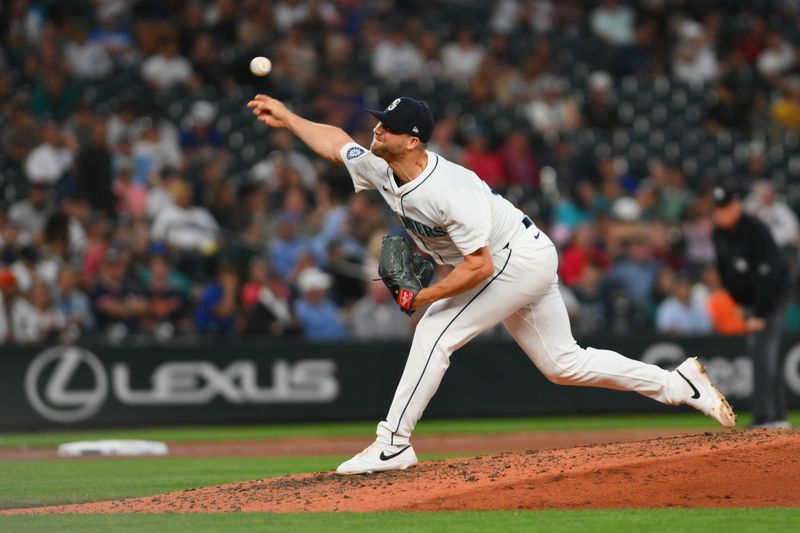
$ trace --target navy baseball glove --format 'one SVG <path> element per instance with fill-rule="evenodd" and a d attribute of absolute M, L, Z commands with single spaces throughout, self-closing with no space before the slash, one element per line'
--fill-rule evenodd
<path fill-rule="evenodd" d="M 414 299 L 421 289 L 429 285 L 435 272 L 435 266 L 432 261 L 421 254 L 412 251 L 411 246 L 403 237 L 396 235 L 384 235 L 382 242 L 379 263 L 378 272 L 381 279 L 390 291 L 401 309 L 409 315 L 413 313 L 411 309 Z"/>

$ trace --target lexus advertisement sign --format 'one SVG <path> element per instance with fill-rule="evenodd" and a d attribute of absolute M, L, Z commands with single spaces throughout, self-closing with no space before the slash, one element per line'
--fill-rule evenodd
<path fill-rule="evenodd" d="M 72 427 L 94 427 L 362 419 L 380 420 L 386 413 L 407 356 L 407 344 L 252 344 L 248 343 L 187 347 L 143 346 L 139 347 L 83 346 L 65 345 L 45 347 L 4 348 L 0 364 L 0 431 Z M 499 416 L 607 412 L 662 411 L 673 409 L 633 393 L 576 387 L 560 387 L 547 381 L 513 342 L 477 342 L 455 353 L 441 387 L 425 414 L 429 417 Z M 752 363 L 744 354 L 743 338 L 702 338 L 667 341 L 655 338 L 619 339 L 611 337 L 582 340 L 584 345 L 609 347 L 634 358 L 672 369 L 689 355 L 698 355 L 708 366 L 710 375 L 737 409 L 747 409 L 752 391 Z M 800 338 L 785 344 L 783 371 L 791 406 L 800 408 Z"/>
<path fill-rule="evenodd" d="M 89 419 L 97 413 L 113 394 L 113 401 L 126 406 L 205 406 L 218 399 L 232 405 L 309 404 L 330 403 L 336 400 L 339 388 L 335 362 L 329 359 L 307 359 L 294 362 L 278 359 L 269 364 L 266 379 L 269 385 L 260 385 L 259 366 L 253 360 L 232 360 L 221 367 L 210 361 L 170 361 L 159 363 L 152 371 L 146 385 L 137 390 L 132 383 L 132 362 L 115 362 L 106 366 L 90 350 L 73 346 L 57 346 L 46 350 L 36 356 L 28 366 L 25 377 L 25 392 L 28 402 L 39 415 L 55 422 L 71 423 Z M 85 383 L 78 388 L 78 381 Z"/>

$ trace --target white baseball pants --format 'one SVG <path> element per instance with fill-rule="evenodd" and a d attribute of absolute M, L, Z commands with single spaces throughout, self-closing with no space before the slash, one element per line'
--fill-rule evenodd
<path fill-rule="evenodd" d="M 437 302 L 430 306 L 416 328 L 409 356 L 386 420 L 379 423 L 377 433 L 379 441 L 392 444 L 405 444 L 437 389 L 448 367 L 451 354 L 479 334 L 501 322 L 540 371 L 552 382 L 565 385 L 581 385 L 635 391 L 665 404 L 681 404 L 686 398 L 686 385 L 675 373 L 625 357 L 613 351 L 579 347 L 572 335 L 568 314 L 558 289 L 557 267 L 558 261 L 557 251 L 547 236 L 533 226 L 521 232 L 502 250 L 493 256 L 495 273 L 488 281 L 469 291 Z"/>

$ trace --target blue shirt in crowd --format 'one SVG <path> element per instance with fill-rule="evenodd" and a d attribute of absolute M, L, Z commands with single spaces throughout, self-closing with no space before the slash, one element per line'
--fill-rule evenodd
<path fill-rule="evenodd" d="M 309 340 L 340 340 L 348 338 L 348 332 L 340 316 L 337 308 L 331 300 L 326 298 L 315 305 L 300 297 L 295 303 L 295 313 L 302 326 L 304 337 Z"/>

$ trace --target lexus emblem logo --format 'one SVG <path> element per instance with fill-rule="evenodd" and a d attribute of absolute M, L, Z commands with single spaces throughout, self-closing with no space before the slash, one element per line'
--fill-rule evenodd
<path fill-rule="evenodd" d="M 28 400 L 33 408 L 42 416 L 55 422 L 68 423 L 84 420 L 95 414 L 103 404 L 108 394 L 108 380 L 104 367 L 98 358 L 87 350 L 72 346 L 57 346 L 46 350 L 38 355 L 28 367 L 25 377 L 25 389 Z M 92 375 L 92 385 L 88 388 L 76 389 L 73 382 L 77 373 L 83 371 L 84 365 Z M 52 366 L 52 372 L 46 371 Z"/>

